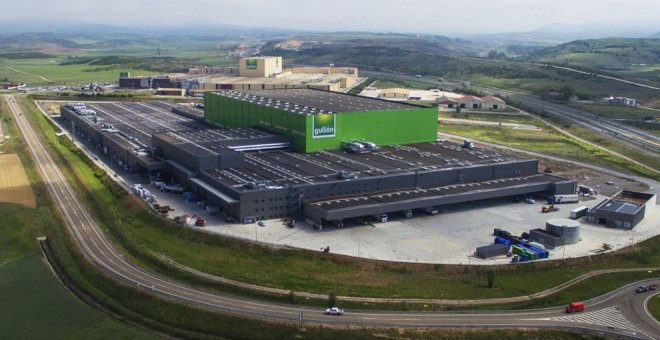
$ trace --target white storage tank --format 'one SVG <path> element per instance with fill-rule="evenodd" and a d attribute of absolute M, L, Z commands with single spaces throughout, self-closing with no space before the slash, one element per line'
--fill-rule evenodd
<path fill-rule="evenodd" d="M 560 237 L 564 240 L 564 244 L 572 244 L 576 243 L 580 241 L 580 228 L 581 224 L 575 220 L 560 218 L 551 218 L 546 221 L 546 231 L 551 233 Z"/>

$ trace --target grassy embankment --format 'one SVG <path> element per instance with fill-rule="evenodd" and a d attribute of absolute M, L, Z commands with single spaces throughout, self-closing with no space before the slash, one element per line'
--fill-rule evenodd
<path fill-rule="evenodd" d="M 654 121 L 645 121 L 644 118 L 651 116 L 656 116 L 660 115 L 660 112 L 641 108 L 595 104 L 577 103 L 569 103 L 570 106 L 601 116 L 619 120 L 626 124 L 649 131 L 660 136 L 660 123 Z"/>
<path fill-rule="evenodd" d="M 399 264 L 366 260 L 357 261 L 351 258 L 301 250 L 283 249 L 273 249 L 226 237 L 196 232 L 171 223 L 164 223 L 160 217 L 145 213 L 142 207 L 135 204 L 135 197 L 127 196 L 117 199 L 108 192 L 84 163 L 72 157 L 68 159 L 78 181 L 86 186 L 84 194 L 94 213 L 108 228 L 113 236 L 134 256 L 145 264 L 150 265 L 167 274 L 184 279 L 190 278 L 170 267 L 159 264 L 151 252 L 162 254 L 180 263 L 209 273 L 256 284 L 293 290 L 323 293 L 335 292 L 340 295 L 437 298 L 491 298 L 529 294 L 556 285 L 591 269 L 604 268 L 649 266 L 660 262 L 660 256 L 655 255 L 649 250 L 659 241 L 654 239 L 643 243 L 635 252 L 630 251 L 620 256 L 607 255 L 563 262 L 534 263 L 526 265 L 496 267 L 497 277 L 497 289 L 486 289 L 485 268 L 438 265 Z M 533 274 L 536 280 L 524 279 Z"/>
<path fill-rule="evenodd" d="M 656 295 L 651 299 L 649 300 L 648 307 L 649 310 L 656 320 L 660 321 L 660 295 Z"/>
<path fill-rule="evenodd" d="M 84 338 L 113 339 L 117 338 L 132 339 L 152 339 L 150 335 L 107 316 L 77 299 L 60 284 L 40 258 L 40 252 L 36 238 L 43 235 L 49 230 L 62 227 L 52 216 L 53 207 L 46 190 L 36 170 L 32 159 L 27 152 L 4 101 L 0 99 L 0 113 L 5 135 L 11 136 L 0 148 L 4 152 L 18 154 L 24 165 L 34 193 L 37 197 L 37 207 L 33 209 L 15 204 L 0 203 L 0 236 L 0 295 L 0 327 L 4 339 L 44 339 Z"/>
<path fill-rule="evenodd" d="M 80 287 L 105 308 L 130 320 L 167 333 L 186 338 L 207 338 L 217 336 L 231 338 L 260 339 L 301 338 L 348 339 L 366 339 L 383 337 L 432 338 L 448 338 L 485 339 L 495 337 L 499 338 L 540 337 L 550 339 L 558 339 L 573 338 L 577 339 L 590 338 L 584 335 L 547 330 L 536 331 L 526 330 L 504 330 L 482 331 L 452 330 L 432 331 L 422 330 L 374 329 L 339 329 L 310 326 L 300 329 L 294 326 L 221 315 L 157 299 L 141 291 L 127 287 L 109 279 L 86 261 L 78 251 L 73 241 L 61 224 L 46 229 L 59 262 L 65 269 L 66 273 Z M 80 193 L 87 194 L 103 192 L 104 196 L 111 196 L 81 159 L 64 147 L 60 147 L 54 155 L 71 181 L 79 180 L 93 187 L 85 187 Z M 41 135 L 53 149 L 57 144 L 51 127 L 42 115 L 36 112 L 36 108 L 23 100 L 19 100 L 23 106 L 27 108 L 26 115 L 47 133 Z M 106 334 L 118 335 L 109 330 Z M 140 218 L 137 214 L 131 218 Z"/>
<path fill-rule="evenodd" d="M 541 131 L 519 130 L 502 127 L 494 127 L 451 124 L 440 124 L 439 131 L 485 141 L 496 143 L 527 150 L 608 167 L 623 171 L 636 173 L 650 178 L 659 179 L 660 175 L 649 170 L 567 136 L 560 133 L 547 124 L 535 120 L 528 116 L 499 116 L 491 114 L 470 114 L 466 117 L 473 119 L 532 124 L 542 129 Z M 567 122 L 549 117 L 542 117 L 573 135 L 578 136 L 592 143 L 620 153 L 656 169 L 660 169 L 660 161 L 640 154 L 586 129 Z M 465 114 L 447 113 L 441 113 L 439 117 L 466 118 Z"/>

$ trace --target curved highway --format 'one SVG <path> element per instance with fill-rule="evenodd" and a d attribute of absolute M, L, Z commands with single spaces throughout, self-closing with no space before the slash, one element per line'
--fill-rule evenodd
<path fill-rule="evenodd" d="M 559 328 L 615 334 L 636 338 L 656 338 L 660 332 L 660 324 L 645 314 L 642 297 L 647 294 L 634 295 L 634 284 L 587 302 L 587 312 L 566 315 L 561 307 L 532 311 L 510 311 L 481 313 L 369 312 L 363 311 L 349 312 L 341 317 L 324 315 L 320 309 L 286 305 L 227 296 L 189 286 L 145 269 L 131 262 L 113 246 L 104 233 L 91 217 L 58 167 L 11 96 L 6 96 L 15 121 L 22 134 L 39 170 L 69 229 L 84 255 L 100 269 L 115 279 L 164 298 L 225 313 L 275 320 L 282 320 L 297 323 L 301 317 L 305 323 L 365 326 L 506 328 Z M 660 278 L 648 282 L 660 285 Z"/>

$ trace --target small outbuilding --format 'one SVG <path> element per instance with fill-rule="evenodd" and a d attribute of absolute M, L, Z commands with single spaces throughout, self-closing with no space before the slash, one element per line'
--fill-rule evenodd
<path fill-rule="evenodd" d="M 588 212 L 587 215 L 586 222 L 618 227 L 620 228 L 631 229 L 637 225 L 644 218 L 645 208 L 645 204 L 622 201 L 613 199 L 606 199 Z"/>
<path fill-rule="evenodd" d="M 480 98 L 475 96 L 468 95 L 457 99 L 457 102 L 461 109 L 481 109 L 484 101 Z"/>
<path fill-rule="evenodd" d="M 509 246 L 499 243 L 492 244 L 476 248 L 476 256 L 483 259 L 487 259 L 488 258 L 507 254 L 509 250 Z"/>
<path fill-rule="evenodd" d="M 503 100 L 497 97 L 490 96 L 486 96 L 481 98 L 483 100 L 482 107 L 483 109 L 494 110 L 505 110 L 506 108 L 506 102 Z"/>

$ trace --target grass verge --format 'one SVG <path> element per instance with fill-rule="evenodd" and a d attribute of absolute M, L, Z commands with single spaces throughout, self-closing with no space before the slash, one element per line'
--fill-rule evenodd
<path fill-rule="evenodd" d="M 653 316 L 654 318 L 660 322 L 660 294 L 655 295 L 652 299 L 650 299 L 648 304 L 647 306 L 650 312 Z"/>

